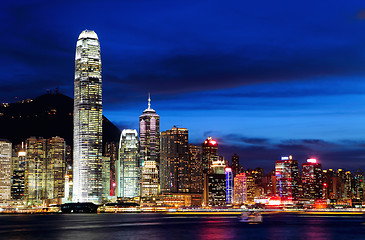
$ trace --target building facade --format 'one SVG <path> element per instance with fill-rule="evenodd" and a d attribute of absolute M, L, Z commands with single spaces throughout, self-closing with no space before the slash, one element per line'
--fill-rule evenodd
<path fill-rule="evenodd" d="M 97 34 L 93 31 L 89 30 L 84 30 L 79 36 L 76 47 L 75 66 L 74 93 L 74 138 L 73 179 L 73 202 L 89 202 L 100 203 L 102 194 L 102 89 L 101 66 L 100 46 Z"/>
<path fill-rule="evenodd" d="M 4 139 L 0 139 L 0 204 L 3 205 L 7 205 L 7 201 L 11 199 L 11 186 L 12 164 L 12 143 L 9 141 Z"/>
<path fill-rule="evenodd" d="M 50 202 L 60 204 L 62 199 L 65 194 L 65 178 L 66 168 L 65 164 L 66 146 L 64 139 L 59 137 L 54 137 L 47 140 L 47 149 L 45 181 L 46 186 L 46 199 L 53 200 Z"/>
<path fill-rule="evenodd" d="M 11 184 L 11 198 L 14 200 L 24 200 L 25 196 L 25 187 L 26 181 L 25 183 L 26 153 L 24 147 L 24 142 L 21 146 L 21 148 L 19 149 L 15 149 L 15 156 L 13 156 L 12 173 Z"/>
<path fill-rule="evenodd" d="M 161 136 L 160 171 L 160 184 L 161 192 L 181 193 L 185 193 L 189 192 L 189 153 L 188 134 L 188 130 L 185 128 L 181 128 L 173 127 L 172 129 L 167 131 L 161 132 Z"/>
<path fill-rule="evenodd" d="M 218 145 L 217 141 L 212 138 L 213 137 L 209 137 L 203 142 L 202 147 L 202 165 L 203 173 L 207 173 L 210 172 L 212 163 L 219 160 L 218 151 Z"/>
<path fill-rule="evenodd" d="M 201 146 L 194 145 L 190 144 L 189 146 L 189 150 L 190 174 L 190 188 L 189 192 L 194 193 L 202 193 L 203 187 L 203 182 L 202 161 L 202 150 Z"/>
<path fill-rule="evenodd" d="M 237 205 L 241 205 L 245 203 L 247 199 L 247 184 L 246 175 L 245 173 L 241 173 L 237 175 L 234 178 L 234 184 L 233 203 Z"/>
<path fill-rule="evenodd" d="M 322 199 L 323 197 L 323 181 L 322 168 L 320 163 L 319 162 L 318 164 L 316 159 L 308 159 L 307 162 L 302 164 L 302 179 L 303 197 L 309 199 L 315 199 L 313 200 Z"/>
<path fill-rule="evenodd" d="M 26 181 L 25 190 L 27 205 L 29 206 L 33 206 L 41 205 L 46 198 L 46 184 L 47 148 L 47 139 L 32 137 L 27 139 L 25 143 L 26 149 L 26 168 L 25 175 Z"/>
<path fill-rule="evenodd" d="M 299 180 L 298 163 L 291 155 L 288 157 L 282 157 L 280 161 L 276 161 L 275 167 L 276 183 L 276 194 L 288 201 L 295 200 L 298 198 L 298 186 Z"/>
<path fill-rule="evenodd" d="M 116 168 L 117 190 L 117 197 L 126 197 L 131 198 L 139 196 L 139 191 L 140 183 L 139 185 L 140 173 L 140 167 L 138 155 L 138 135 L 137 130 L 133 129 L 124 129 L 121 134 L 119 146 L 119 157 L 117 161 Z"/>
<path fill-rule="evenodd" d="M 119 143 L 117 142 L 106 142 L 105 144 L 104 153 L 104 157 L 109 157 L 110 159 L 110 164 L 109 168 L 110 174 L 110 178 L 109 183 L 110 181 L 110 186 L 108 187 L 110 190 L 110 196 L 116 196 L 116 187 L 117 183 L 116 176 L 117 175 L 116 170 L 116 163 L 118 159 L 119 155 Z"/>
<path fill-rule="evenodd" d="M 232 168 L 233 176 L 235 177 L 237 174 L 241 173 L 241 167 L 239 161 L 239 156 L 235 153 L 232 157 Z"/>
<path fill-rule="evenodd" d="M 31 137 L 26 140 L 25 149 L 25 188 L 24 193 L 28 206 L 37 206 L 45 203 L 48 204 L 52 203 L 56 204 L 60 204 L 65 194 L 64 190 L 65 184 L 65 142 L 63 138 L 55 137 L 47 139 Z M 22 151 L 18 153 L 22 156 Z"/>
<path fill-rule="evenodd" d="M 139 118 L 139 151 L 140 163 L 142 168 L 141 187 L 141 196 L 143 197 L 157 195 L 159 187 L 159 178 L 158 171 L 160 160 L 160 143 L 159 120 L 159 116 L 154 109 L 151 108 L 151 100 L 149 96 L 148 103 L 148 108 L 144 110 L 142 115 Z"/>
<path fill-rule="evenodd" d="M 227 167 L 225 170 L 226 180 L 226 203 L 229 205 L 233 203 L 233 184 L 233 173 L 231 168 Z"/>

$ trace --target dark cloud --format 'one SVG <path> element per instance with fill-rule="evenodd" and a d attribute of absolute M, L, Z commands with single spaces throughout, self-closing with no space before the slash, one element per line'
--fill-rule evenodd
<path fill-rule="evenodd" d="M 234 87 L 259 83 L 298 80 L 317 77 L 332 76 L 364 75 L 364 58 L 362 52 L 364 48 L 362 41 L 354 41 L 340 23 L 335 28 L 319 15 L 312 16 L 319 20 L 317 25 L 327 29 L 318 36 L 318 29 L 311 29 L 302 28 L 302 32 L 292 29 L 286 15 L 273 16 L 273 11 L 264 8 L 256 17 L 246 9 L 257 7 L 253 4 L 247 5 L 243 13 L 236 4 L 222 6 L 216 2 L 186 5 L 175 4 L 161 5 L 169 10 L 158 9 L 159 18 L 153 12 L 146 10 L 150 3 L 139 9 L 139 18 L 132 21 L 125 21 L 138 11 L 135 5 L 130 3 L 116 4 L 131 8 L 127 12 L 124 7 L 121 14 L 108 4 L 100 6 L 94 3 L 86 4 L 82 1 L 74 3 L 73 7 L 67 6 L 72 2 L 65 1 L 62 5 L 45 1 L 36 1 L 26 4 L 7 3 L 3 16 L 5 24 L 0 30 L 7 37 L 0 40 L 0 49 L 7 64 L 14 73 L 19 69 L 30 72 L 29 81 L 42 75 L 49 76 L 60 84 L 72 86 L 74 50 L 77 36 L 82 29 L 92 25 L 98 30 L 102 48 L 104 86 L 110 90 L 105 96 L 105 102 L 115 102 L 123 92 L 130 96 L 142 94 L 149 91 L 164 95 Z M 104 10 L 109 9 L 108 14 L 101 12 L 100 22 L 87 14 L 98 7 Z M 4 82 L 20 82 L 23 80 L 15 74 L 8 73 L 3 78 Z M 294 19 L 300 24 L 310 24 L 307 19 Z M 192 13 L 191 18 L 180 18 L 187 12 Z M 45 83 L 40 88 L 52 88 L 51 84 Z M 223 15 L 215 15 L 217 9 L 221 10 Z M 200 7 L 205 7 L 206 12 L 199 12 Z M 332 34 L 338 34 L 342 38 L 334 38 Z M 274 20 L 276 25 L 266 25 Z M 263 93 L 269 97 L 274 93 Z M 255 21 L 247 21 L 247 16 Z M 332 19 L 339 23 L 341 19 Z M 229 25 L 232 31 L 226 31 Z M 116 32 L 116 25 L 121 29 Z M 299 35 L 292 36 L 292 31 Z M 353 22 L 352 29 L 357 27 Z M 85 9 L 81 13 L 78 8 Z M 134 98 L 125 98 L 130 101 Z"/>
<path fill-rule="evenodd" d="M 330 142 L 318 139 L 304 139 L 292 140 L 294 139 L 283 140 L 277 145 L 274 140 L 266 139 L 261 139 L 264 141 L 258 141 L 257 143 L 249 142 L 253 144 L 234 144 L 223 141 L 219 146 L 219 152 L 227 159 L 231 160 L 231 156 L 235 153 L 239 154 L 241 164 L 246 168 L 264 167 L 268 171 L 274 168 L 276 160 L 280 160 L 281 156 L 293 155 L 295 160 L 298 160 L 299 164 L 303 163 L 309 158 L 317 158 L 324 168 L 335 168 L 333 169 L 341 168 L 353 171 L 359 168 L 365 169 L 365 151 L 363 146 L 365 142 L 361 141 L 343 140 L 336 142 Z M 250 139 L 250 138 L 234 135 L 234 139 Z M 232 135 L 227 135 L 219 138 L 223 139 L 232 139 Z"/>
<path fill-rule="evenodd" d="M 234 141 L 235 142 L 247 144 L 254 145 L 265 145 L 269 144 L 269 139 L 263 138 L 250 138 L 238 135 L 239 134 L 228 134 L 223 137 L 223 141 L 226 142 Z"/>

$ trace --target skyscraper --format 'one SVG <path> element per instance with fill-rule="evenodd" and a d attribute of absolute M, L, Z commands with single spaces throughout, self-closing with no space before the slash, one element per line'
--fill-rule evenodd
<path fill-rule="evenodd" d="M 12 144 L 9 140 L 0 139 L 0 205 L 6 205 L 7 201 L 11 199 L 11 182 L 12 154 Z"/>
<path fill-rule="evenodd" d="M 226 178 L 225 171 L 226 163 L 223 158 L 220 159 L 218 155 L 218 142 L 209 136 L 202 144 L 202 158 L 203 180 L 203 204 L 206 206 L 221 206 L 226 204 Z"/>
<path fill-rule="evenodd" d="M 25 190 L 27 205 L 30 206 L 35 205 L 33 206 L 41 205 L 46 198 L 46 191 L 45 193 L 46 185 L 46 177 L 47 155 L 47 140 L 42 138 L 31 137 L 26 140 L 26 170 L 25 175 L 26 181 Z"/>
<path fill-rule="evenodd" d="M 139 118 L 139 132 L 140 136 L 139 141 L 139 145 L 140 163 L 142 167 L 141 194 L 142 197 L 146 196 L 150 196 L 157 195 L 158 191 L 159 181 L 158 173 L 158 169 L 160 157 L 160 144 L 159 121 L 159 116 L 154 109 L 151 108 L 151 100 L 149 96 L 148 103 L 148 108 L 144 110 L 142 115 Z"/>
<path fill-rule="evenodd" d="M 308 159 L 307 162 L 302 164 L 302 180 L 303 194 L 304 198 L 317 200 L 318 199 L 322 199 L 323 180 L 321 179 L 323 178 L 322 173 L 322 168 L 320 163 L 319 162 L 318 164 L 316 159 Z"/>
<path fill-rule="evenodd" d="M 233 176 L 232 169 L 228 167 L 225 169 L 226 179 L 226 200 L 227 204 L 232 204 L 233 202 Z"/>
<path fill-rule="evenodd" d="M 289 201 L 294 200 L 298 198 L 298 184 L 299 178 L 298 167 L 298 163 L 295 159 L 294 161 L 291 155 L 288 157 L 282 157 L 280 161 L 276 161 L 275 167 L 276 179 L 276 193 L 285 200 Z"/>
<path fill-rule="evenodd" d="M 65 155 L 66 145 L 64 139 L 59 137 L 53 137 L 47 141 L 46 179 L 46 199 L 53 199 L 53 203 L 61 204 L 61 200 L 64 196 L 65 174 Z"/>
<path fill-rule="evenodd" d="M 63 138 L 58 137 L 54 137 L 50 139 L 47 139 L 31 137 L 26 140 L 26 151 L 22 154 L 26 160 L 25 175 L 25 193 L 28 206 L 29 205 L 40 205 L 44 203 L 44 200 L 47 200 L 47 204 L 51 203 L 60 204 L 61 200 L 64 196 L 65 174 L 65 142 Z"/>
<path fill-rule="evenodd" d="M 245 203 L 247 199 L 247 183 L 246 174 L 244 173 L 239 173 L 234 179 L 234 192 L 233 203 L 236 204 L 240 205 Z"/>
<path fill-rule="evenodd" d="M 160 182 L 161 192 L 170 192 L 174 193 L 183 192 L 189 192 L 189 155 L 188 134 L 188 130 L 185 128 L 180 128 L 174 127 L 170 130 L 168 130 L 161 133 L 161 146 L 160 163 L 161 161 L 160 170 Z"/>
<path fill-rule="evenodd" d="M 102 192 L 102 90 L 101 67 L 100 46 L 97 34 L 93 31 L 89 30 L 84 30 L 79 36 L 76 47 L 75 66 L 74 97 L 74 140 L 73 199 L 74 202 L 90 202 L 100 203 Z"/>
<path fill-rule="evenodd" d="M 22 143 L 20 148 L 19 146 L 15 153 L 18 154 L 14 157 L 13 155 L 13 164 L 12 162 L 13 168 L 12 166 L 13 170 L 11 181 L 12 181 L 11 192 L 11 198 L 14 200 L 24 200 L 25 181 L 26 153 L 24 147 L 24 143 Z"/>
<path fill-rule="evenodd" d="M 124 129 L 121 134 L 119 146 L 119 157 L 116 164 L 117 195 L 115 196 L 122 197 L 128 197 L 130 198 L 139 196 L 139 179 L 140 169 L 138 155 L 138 135 L 137 130 L 133 129 Z"/>
<path fill-rule="evenodd" d="M 209 172 L 213 161 L 217 161 L 219 160 L 218 151 L 218 144 L 216 140 L 215 140 L 210 137 L 208 137 L 204 142 L 202 145 L 202 157 L 203 173 L 205 173 Z"/>
<path fill-rule="evenodd" d="M 202 150 L 201 146 L 194 145 L 190 144 L 189 146 L 189 150 L 190 174 L 190 188 L 189 192 L 196 193 L 202 193 L 203 185 L 202 161 Z"/>
<path fill-rule="evenodd" d="M 232 157 L 232 169 L 233 175 L 234 177 L 241 172 L 239 160 L 239 156 L 235 153 Z"/>
<path fill-rule="evenodd" d="M 105 144 L 104 153 L 104 157 L 110 157 L 110 164 L 109 168 L 110 174 L 110 178 L 109 183 L 110 181 L 110 187 L 108 187 L 110 190 L 110 196 L 116 196 L 116 184 L 117 186 L 116 179 L 116 161 L 118 160 L 119 154 L 118 155 L 119 143 L 117 142 L 106 142 Z"/>

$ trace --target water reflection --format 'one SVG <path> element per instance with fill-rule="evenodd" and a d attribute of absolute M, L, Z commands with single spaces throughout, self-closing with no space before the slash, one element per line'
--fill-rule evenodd
<path fill-rule="evenodd" d="M 72 214 L 68 215 L 0 215 L 0 239 L 25 240 L 53 239 L 58 240 L 72 239 L 89 240 L 99 239 L 103 240 L 132 239 L 161 240 L 180 239 L 189 240 L 200 239 L 204 240 L 219 239 L 248 239 L 253 240 L 258 239 L 299 240 L 349 239 L 353 240 L 364 239 L 365 233 L 365 227 L 363 218 L 340 218 L 336 217 L 328 218 L 285 214 L 271 215 L 265 215 L 263 223 L 253 225 L 239 222 L 237 217 L 221 216 L 214 217 L 208 216 L 176 216 L 156 214 Z"/>

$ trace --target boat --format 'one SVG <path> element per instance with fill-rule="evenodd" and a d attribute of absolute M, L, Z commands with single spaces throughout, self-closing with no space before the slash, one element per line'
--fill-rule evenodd
<path fill-rule="evenodd" d="M 97 213 L 98 206 L 93 203 L 89 202 L 84 202 L 86 203 L 68 203 L 62 204 L 60 208 L 62 213 Z"/>
<path fill-rule="evenodd" d="M 261 223 L 263 220 L 262 216 L 260 212 L 244 212 L 240 215 L 239 220 L 240 222 L 253 223 Z"/>

